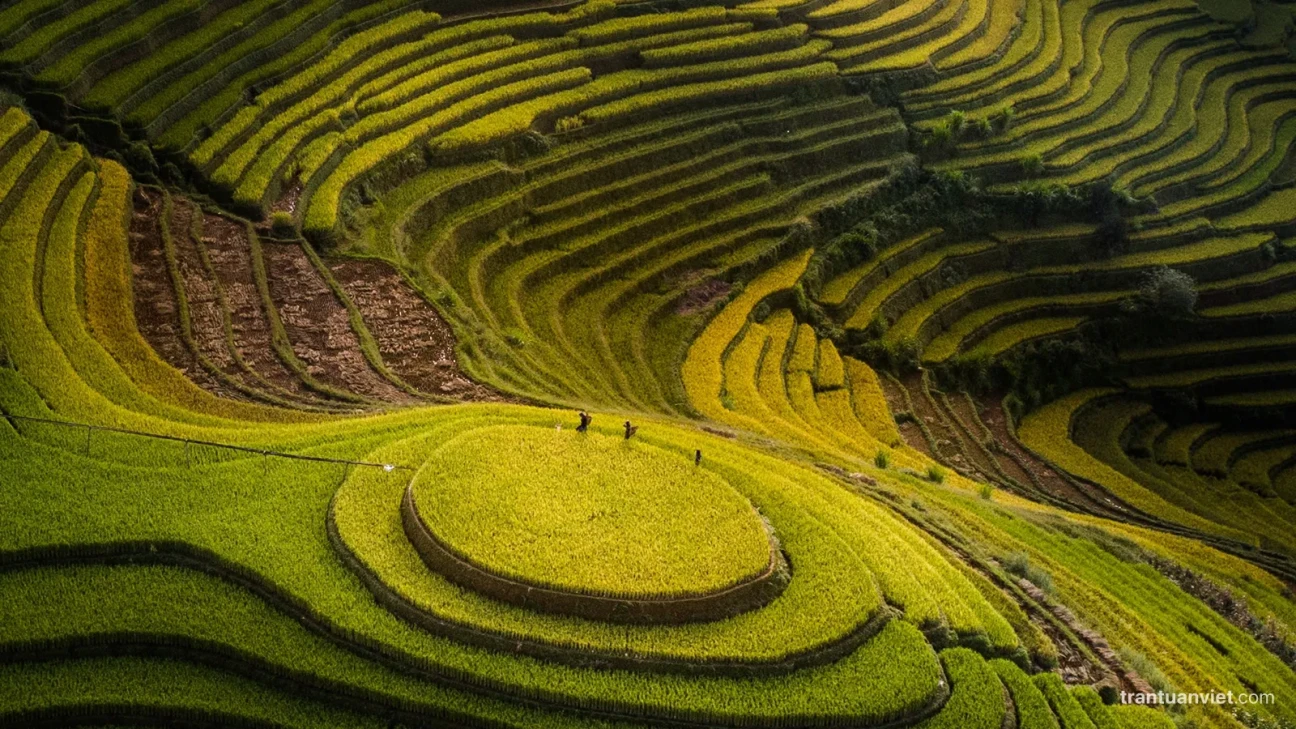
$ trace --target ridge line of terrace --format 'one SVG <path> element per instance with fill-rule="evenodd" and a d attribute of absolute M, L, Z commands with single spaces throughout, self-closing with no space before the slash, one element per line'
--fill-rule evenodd
<path fill-rule="evenodd" d="M 87 423 L 5 413 L 0 413 L 0 418 L 8 421 L 14 426 L 13 421 L 35 422 L 69 427 L 86 429 L 87 434 L 96 431 L 117 433 L 181 443 L 187 445 L 198 445 L 219 448 L 268 457 L 276 457 L 294 460 L 336 464 L 350 466 L 381 468 L 386 471 L 415 471 L 414 467 L 402 464 L 381 463 L 305 455 L 229 444 L 115 427 L 96 425 Z"/>

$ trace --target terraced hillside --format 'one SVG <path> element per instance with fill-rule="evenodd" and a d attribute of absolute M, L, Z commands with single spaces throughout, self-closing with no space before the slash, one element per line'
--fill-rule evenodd
<path fill-rule="evenodd" d="M 9 0 L 0 14 L 0 726 L 495 727 L 919 727 L 923 729 L 1281 727 L 1296 723 L 1296 434 L 1289 377 L 1291 110 L 1290 7 L 1267 2 L 1237 16 L 1185 0 L 757 0 L 745 3 L 80 0 Z M 1268 696 L 1262 703 L 1147 707 L 1119 699 L 1158 691 Z"/>

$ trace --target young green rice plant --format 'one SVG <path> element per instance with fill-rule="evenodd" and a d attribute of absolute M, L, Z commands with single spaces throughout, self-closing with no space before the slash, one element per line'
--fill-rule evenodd
<path fill-rule="evenodd" d="M 399 130 L 383 135 L 351 151 L 317 188 L 308 205 L 305 218 L 305 230 L 317 236 L 331 237 L 338 222 L 339 207 L 344 191 L 372 169 L 418 146 L 419 142 L 437 132 L 452 128 L 477 114 L 504 105 L 509 102 L 572 88 L 588 83 L 592 76 L 589 69 L 581 67 L 502 85 L 451 105 Z M 452 84 L 432 96 L 440 95 L 455 98 L 464 91 Z M 469 80 L 475 85 L 490 86 L 495 83 L 489 73 Z M 426 97 L 419 102 L 435 108 L 436 98 L 429 102 Z"/>
<path fill-rule="evenodd" d="M 1018 426 L 1018 436 L 1024 444 L 1056 465 L 1074 474 L 1102 484 L 1121 498 L 1145 510 L 1193 527 L 1216 533 L 1231 533 L 1218 525 L 1171 503 L 1097 459 L 1072 442 L 1070 432 L 1072 419 L 1075 413 L 1087 403 L 1110 392 L 1090 389 L 1081 391 L 1055 401 L 1027 415 Z"/>
<path fill-rule="evenodd" d="M 1003 698 L 1003 686 L 996 673 L 984 659 L 973 651 L 963 648 L 953 648 L 942 652 L 941 658 L 951 682 L 951 697 L 938 714 L 918 725 L 924 729 L 994 729 L 1001 726 L 1005 710 Z"/>
<path fill-rule="evenodd" d="M 816 389 L 823 390 L 837 389 L 845 386 L 845 368 L 841 357 L 831 339 L 826 338 L 819 341 L 819 347 L 817 367 L 815 371 L 815 383 Z"/>
<path fill-rule="evenodd" d="M 1128 705 L 1118 705 L 1111 708 L 1111 713 L 1118 722 L 1121 729 L 1173 729 L 1177 726 L 1174 720 L 1166 713 L 1146 706 Z"/>
<path fill-rule="evenodd" d="M 1007 660 L 995 659 L 989 663 L 1009 691 L 1016 709 L 1016 716 L 1020 729 L 1059 729 L 1058 721 L 1042 691 L 1021 668 Z"/>
<path fill-rule="evenodd" d="M 880 442 L 892 448 L 896 447 L 903 442 L 894 419 L 888 407 L 876 372 L 866 364 L 852 358 L 845 358 L 844 362 L 849 380 L 854 410 L 861 424 Z"/>
<path fill-rule="evenodd" d="M 169 22 L 173 22 L 193 13 L 202 5 L 195 0 L 169 0 L 123 24 L 86 40 L 60 56 L 56 62 L 47 66 L 35 75 L 37 79 L 60 88 L 65 87 L 74 81 L 90 63 L 104 54 L 139 41 Z"/>
<path fill-rule="evenodd" d="M 1085 685 L 1079 685 L 1071 688 L 1071 693 L 1093 723 L 1096 729 L 1122 729 L 1120 724 L 1100 695 L 1093 687 Z"/>
<path fill-rule="evenodd" d="M 550 698 L 558 686 L 577 703 L 585 702 L 608 689 L 653 715 L 664 705 L 693 712 L 723 712 L 724 702 L 739 701 L 744 709 L 772 716 L 809 709 L 803 694 L 811 683 L 840 680 L 856 689 L 832 692 L 842 697 L 828 706 L 816 699 L 817 709 L 856 715 L 893 716 L 923 704 L 933 693 L 939 670 L 919 631 L 902 621 L 895 621 L 870 641 L 864 649 L 829 667 L 764 680 L 706 681 L 706 688 L 685 676 L 657 677 L 629 684 L 606 680 L 606 672 L 572 669 L 545 662 L 524 661 L 527 668 L 518 674 L 504 667 L 516 658 L 461 647 L 412 628 L 384 613 L 341 568 L 324 535 L 312 529 L 291 529 L 284 520 L 302 518 L 328 506 L 335 480 L 311 468 L 296 474 L 291 468 L 272 466 L 268 475 L 284 488 L 273 491 L 257 487 L 266 478 L 258 461 L 211 471 L 189 471 L 188 481 L 197 489 L 198 479 L 213 479 L 210 494 L 220 502 L 208 505 L 230 517 L 229 506 L 245 502 L 243 507 L 235 506 L 240 523 L 262 535 L 260 545 L 249 550 L 218 539 L 205 544 L 246 565 L 274 584 L 287 586 L 310 603 L 315 613 L 347 630 L 361 633 L 443 665 L 448 661 L 483 676 L 494 673 L 496 681 L 531 683 L 533 690 L 515 684 L 514 689 L 530 693 L 542 687 Z M 380 427 L 366 435 L 337 443 L 333 452 L 361 450 L 358 456 L 392 438 L 401 439 L 401 427 L 408 435 L 412 422 L 430 426 L 426 412 L 419 416 L 384 416 L 390 426 L 405 421 L 394 429 Z M 155 515 L 165 513 L 190 497 L 165 485 L 171 476 L 160 474 L 131 481 L 134 495 L 120 494 L 121 499 L 135 499 L 158 488 L 161 498 L 149 499 L 149 508 Z M 39 465 L 28 459 L 18 462 L 5 461 L 6 474 L 33 484 L 32 476 L 53 484 L 67 475 L 44 458 Z M 509 411 L 477 408 L 475 413 L 461 409 L 441 412 L 436 419 L 446 425 L 463 415 L 461 425 L 477 427 L 486 420 Z M 671 426 L 660 424 L 641 431 L 638 437 L 668 436 L 679 439 L 674 448 L 697 443 L 695 433 L 681 430 L 673 436 Z M 818 492 L 856 511 L 863 502 L 826 483 L 803 492 L 804 498 Z M 702 444 L 709 458 L 728 460 L 738 453 L 718 437 Z M 111 484 L 122 473 L 100 464 L 88 464 L 82 475 Z M 271 541 L 296 552 L 296 559 L 286 560 L 264 553 Z M 766 708 L 751 699 L 770 689 L 778 694 Z M 536 428 L 552 422 L 552 412 L 534 411 Z M 873 677 L 866 697 L 859 691 L 861 671 Z M 786 507 L 789 517 L 808 501 L 798 496 Z M 444 428 L 424 431 L 436 443 L 447 434 Z M 371 453 L 374 458 L 400 455 L 397 449 Z M 778 459 L 762 459 L 764 466 L 781 470 Z M 842 524 L 857 520 L 858 514 L 841 514 Z M 415 453 L 430 441 L 424 438 L 413 444 Z M 340 584 L 328 584 L 327 573 L 343 580 Z M 831 555 L 830 562 L 837 564 L 846 553 Z M 682 634 L 680 640 L 697 646 L 699 642 Z M 393 478 L 396 488 L 404 488 L 404 478 Z M 244 522 L 244 516 L 263 513 L 263 517 Z M 181 523 L 195 517 L 191 511 L 178 519 Z M 876 523 L 865 527 L 871 533 L 881 531 Z M 532 613 L 528 619 L 534 625 L 543 624 Z M 370 426 L 362 424 L 354 433 L 364 433 Z M 153 532 L 160 539 L 169 527 Z M 84 488 L 87 482 L 83 477 L 75 488 Z M 754 635 L 742 629 L 734 635 Z M 624 642 L 624 629 L 616 631 Z M 266 529 L 272 521 L 281 526 Z M 880 676 L 878 666 L 888 666 Z M 533 680 L 525 676 L 538 670 Z M 254 556 L 261 550 L 267 559 Z M 154 530 L 163 525 L 155 519 Z"/>
<path fill-rule="evenodd" d="M 1062 729 L 1095 729 L 1095 725 L 1075 698 L 1067 688 L 1058 674 L 1047 672 L 1032 677 L 1034 682 L 1044 695 L 1055 714 L 1059 718 Z"/>
<path fill-rule="evenodd" d="M 87 106 L 102 108 L 116 108 L 144 85 L 222 39 L 263 17 L 274 5 L 273 0 L 255 0 L 237 6 L 219 15 L 194 32 L 176 38 L 147 56 L 121 68 L 116 69 L 94 84 L 82 99 Z"/>
<path fill-rule="evenodd" d="M 55 43 L 71 34 L 102 21 L 129 4 L 126 0 L 110 0 L 103 2 L 91 3 L 66 14 L 59 14 L 55 20 L 41 26 L 15 44 L 0 52 L 0 63 L 15 65 L 30 63 L 44 53 Z"/>
<path fill-rule="evenodd" d="M 245 588 L 195 570 L 160 566 L 72 566 L 64 568 L 41 568 L 7 573 L 4 580 L 10 603 L 3 641 L 63 641 L 110 631 L 120 634 L 139 632 L 165 633 L 175 648 L 214 642 L 237 655 L 236 661 L 247 666 L 260 662 L 278 675 L 306 675 L 344 695 L 359 689 L 370 691 L 389 707 L 411 702 L 429 713 L 448 712 L 514 721 L 525 713 L 502 702 L 439 686 L 433 681 L 411 677 L 358 657 L 323 636 L 310 632 L 286 613 Z M 231 678 L 215 684 L 230 702 L 224 709 L 234 715 L 292 721 L 321 721 L 332 726 L 359 719 L 307 699 L 296 699 L 249 680 Z M 202 669 L 179 662 L 157 676 L 185 677 L 184 690 L 168 689 L 154 678 L 145 683 L 126 682 L 117 689 L 122 697 L 146 704 L 158 702 L 165 696 L 199 705 L 211 700 Z M 44 600 L 58 598 L 64 607 L 63 619 L 53 622 L 40 608 Z M 105 684 L 133 674 L 99 666 Z M 556 726 L 580 726 L 579 719 L 564 719 L 556 714 L 545 718 Z M 21 701 L 14 693 L 0 698 L 0 704 L 11 710 Z M 27 700 L 58 705 L 59 699 L 51 695 Z M 295 720 L 288 706 L 302 712 Z M 80 695 L 73 693 L 62 696 L 63 702 Z M 85 690 L 94 690 L 89 682 L 80 684 Z M 186 604 L 187 610 L 174 610 L 177 604 Z M 118 659 L 129 663 L 148 659 Z"/>

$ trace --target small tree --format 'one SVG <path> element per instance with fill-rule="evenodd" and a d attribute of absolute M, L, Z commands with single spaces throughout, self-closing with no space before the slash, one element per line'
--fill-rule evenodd
<path fill-rule="evenodd" d="M 946 123 L 952 135 L 957 136 L 962 130 L 966 120 L 966 116 L 964 112 L 958 110 L 954 110 L 949 113 L 947 117 Z"/>
<path fill-rule="evenodd" d="M 1015 108 L 1010 104 L 1004 106 L 994 115 L 994 119 L 1001 132 L 1009 130 L 1016 113 Z"/>
<path fill-rule="evenodd" d="M 1029 176 L 1035 177 L 1043 173 L 1045 168 L 1042 156 L 1036 152 L 1023 157 L 1020 162 L 1021 167 L 1023 172 Z"/>
<path fill-rule="evenodd" d="M 954 132 L 948 121 L 937 124 L 932 128 L 929 143 L 931 147 L 937 150 L 944 151 L 948 149 L 953 144 Z"/>
<path fill-rule="evenodd" d="M 1163 265 L 1147 272 L 1139 289 L 1138 298 L 1142 308 L 1159 316 L 1172 319 L 1190 316 L 1193 312 L 1198 298 L 1197 282 L 1188 274 Z"/>

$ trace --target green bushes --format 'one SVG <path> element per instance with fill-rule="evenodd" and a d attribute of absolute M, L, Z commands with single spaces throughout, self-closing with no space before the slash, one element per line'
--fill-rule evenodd
<path fill-rule="evenodd" d="M 1189 316 L 1193 313 L 1198 296 L 1196 281 L 1189 274 L 1161 265 L 1149 271 L 1139 289 L 1140 302 L 1153 314 L 1164 319 L 1179 319 Z"/>
<path fill-rule="evenodd" d="M 1031 563 L 1029 556 L 1023 552 L 1015 552 L 1002 559 L 1003 567 L 1009 573 L 1026 579 L 1046 593 L 1050 594 L 1054 592 L 1052 577 L 1044 570 L 1038 566 Z"/>

